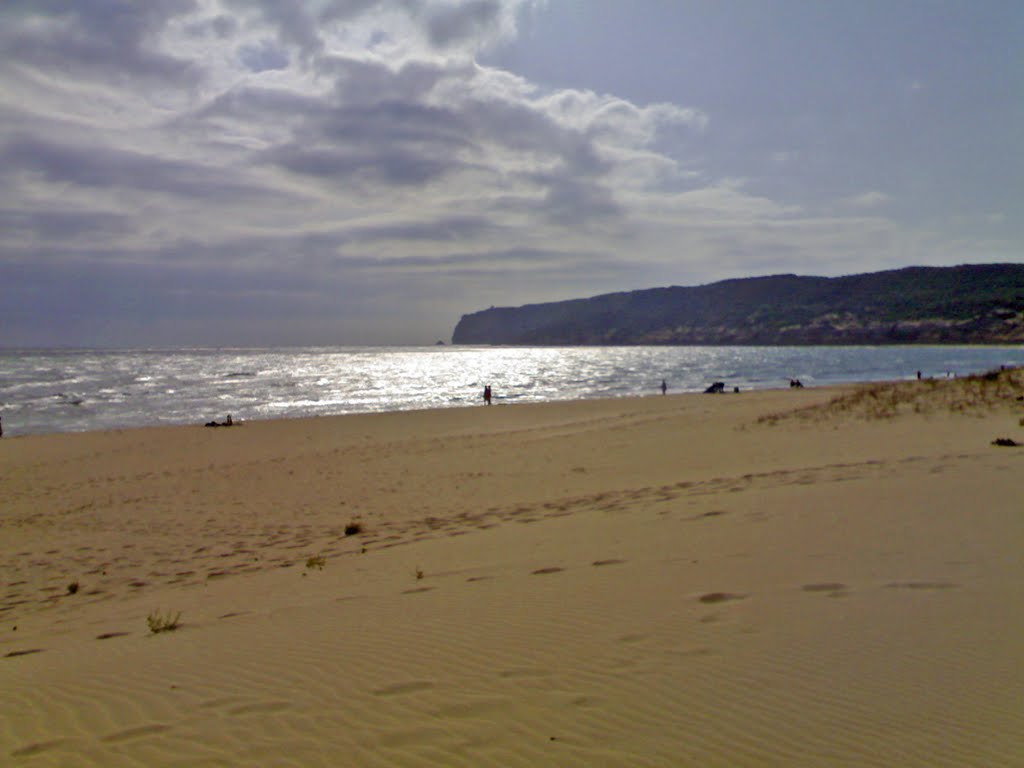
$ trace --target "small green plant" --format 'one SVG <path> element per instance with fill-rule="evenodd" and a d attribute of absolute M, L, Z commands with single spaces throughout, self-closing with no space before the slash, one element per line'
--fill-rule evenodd
<path fill-rule="evenodd" d="M 322 555 L 316 555 L 308 558 L 306 562 L 306 568 L 311 569 L 316 568 L 322 570 L 326 563 L 326 558 Z"/>
<path fill-rule="evenodd" d="M 69 595 L 73 595 L 77 593 L 79 589 L 79 583 L 77 580 L 72 582 L 67 585 L 67 592 Z"/>
<path fill-rule="evenodd" d="M 154 634 L 176 630 L 180 624 L 180 612 L 172 616 L 169 611 L 166 615 L 162 615 L 159 611 L 154 611 L 148 615 L 147 622 L 150 632 Z"/>

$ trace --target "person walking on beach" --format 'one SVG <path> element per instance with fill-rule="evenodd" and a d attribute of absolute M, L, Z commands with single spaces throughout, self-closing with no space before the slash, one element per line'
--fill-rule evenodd
<path fill-rule="evenodd" d="M 491 406 L 492 393 L 490 385 L 485 385 L 483 396 L 486 405 Z"/>
<path fill-rule="evenodd" d="M 4 436 L 3 435 L 2 422 L 2 418 L 0 418 L 0 437 Z"/>
<path fill-rule="evenodd" d="M 665 380 L 663 379 L 660 386 L 661 392 L 663 396 L 666 394 L 667 388 L 667 384 Z"/>

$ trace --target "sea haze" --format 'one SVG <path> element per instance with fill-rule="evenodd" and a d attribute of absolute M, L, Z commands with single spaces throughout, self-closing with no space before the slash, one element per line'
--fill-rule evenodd
<path fill-rule="evenodd" d="M 590 347 L 552 348 L 439 346 L 407 348 L 385 347 L 138 350 L 0 350 L 0 409 L 5 435 L 98 430 L 153 425 L 198 424 L 232 415 L 234 419 L 262 419 L 480 405 L 483 385 L 491 384 L 496 404 L 656 394 L 663 378 L 671 393 L 702 391 L 709 383 L 722 380 L 730 391 L 786 387 L 796 377 L 808 386 L 848 382 L 913 378 L 919 370 L 926 376 L 965 375 L 1004 365 L 1024 365 L 1023 347 L 963 347 L 937 346 L 857 347 Z"/>

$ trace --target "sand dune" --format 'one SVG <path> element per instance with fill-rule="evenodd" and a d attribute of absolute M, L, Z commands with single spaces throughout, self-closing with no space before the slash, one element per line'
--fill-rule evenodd
<path fill-rule="evenodd" d="M 1022 438 L 1019 384 L 1010 376 L 982 403 L 967 382 L 903 384 L 898 406 L 883 415 L 845 403 L 870 401 L 865 388 L 677 396 L 250 423 L 232 429 L 174 428 L 0 440 L 0 689 L 0 765 L 356 766 L 1000 766 L 1024 764 L 1024 569 L 1021 558 L 1024 448 L 992 446 L 994 437 Z M 156 611 L 181 617 L 178 629 L 151 634 L 146 618 Z"/>

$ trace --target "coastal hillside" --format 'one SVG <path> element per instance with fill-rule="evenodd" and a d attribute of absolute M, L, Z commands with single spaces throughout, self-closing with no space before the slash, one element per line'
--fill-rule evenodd
<path fill-rule="evenodd" d="M 943 268 L 917 267 L 833 278 L 787 275 L 734 279 L 693 287 L 677 286 L 608 294 L 590 298 L 515 307 L 496 307 L 462 316 L 451 337 L 455 344 L 565 345 L 669 344 L 694 345 L 964 344 L 1024 343 L 1024 264 L 984 264 Z"/>

